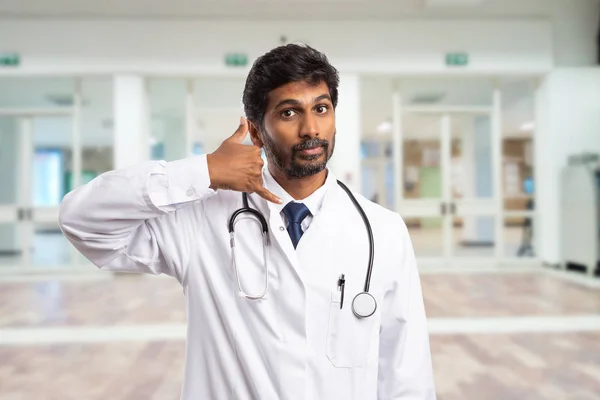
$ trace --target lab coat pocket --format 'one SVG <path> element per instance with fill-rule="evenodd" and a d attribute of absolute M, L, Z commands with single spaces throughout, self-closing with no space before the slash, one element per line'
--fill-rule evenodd
<path fill-rule="evenodd" d="M 329 323 L 327 337 L 327 356 L 335 367 L 345 368 L 360 367 L 366 366 L 372 358 L 372 353 L 376 347 L 375 340 L 376 330 L 379 312 L 367 318 L 358 318 L 352 313 L 351 306 L 352 296 L 344 301 L 343 309 L 340 309 L 340 303 L 339 294 L 332 294 L 330 308 Z"/>

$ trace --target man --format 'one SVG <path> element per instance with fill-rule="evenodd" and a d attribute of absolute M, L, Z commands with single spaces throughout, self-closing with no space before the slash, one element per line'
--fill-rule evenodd
<path fill-rule="evenodd" d="M 291 399 L 435 400 L 426 318 L 417 268 L 407 229 L 400 217 L 358 195 L 357 207 L 327 168 L 336 140 L 335 113 L 338 97 L 338 75 L 325 56 L 308 46 L 288 45 L 276 48 L 255 61 L 242 94 L 247 120 L 242 117 L 238 130 L 213 153 L 171 162 L 150 162 L 121 170 L 108 172 L 64 197 L 59 217 L 62 230 L 75 247 L 102 270 L 172 275 L 183 286 L 188 310 L 186 373 L 181 398 L 197 400 L 235 399 L 278 400 Z M 364 210 L 373 232 L 374 258 L 368 293 L 377 304 L 368 317 L 355 316 L 354 296 L 363 291 L 369 263 L 369 237 L 358 207 Z M 254 146 L 241 144 L 249 131 Z M 264 168 L 260 150 L 264 149 L 269 163 Z M 231 216 L 241 208 L 245 210 L 232 221 Z M 247 192 L 247 207 L 241 192 Z"/>

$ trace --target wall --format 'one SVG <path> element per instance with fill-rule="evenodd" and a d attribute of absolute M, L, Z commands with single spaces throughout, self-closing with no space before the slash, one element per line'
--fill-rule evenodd
<path fill-rule="evenodd" d="M 561 0 L 552 2 L 552 14 L 551 18 L 552 28 L 552 36 L 555 62 L 557 66 L 589 66 L 598 64 L 598 51 L 597 38 L 600 21 L 600 2 L 596 0 Z"/>
<path fill-rule="evenodd" d="M 417 73 L 448 72 L 444 56 L 445 52 L 464 51 L 470 54 L 470 65 L 461 71 L 484 73 L 496 71 L 546 71 L 552 67 L 552 36 L 550 22 L 543 20 L 484 20 L 480 21 L 444 20 L 360 21 L 320 21 L 270 22 L 175 20 L 0 20 L 0 49 L 18 50 L 22 56 L 21 72 L 58 71 L 64 73 L 71 71 L 105 72 L 110 71 L 133 72 L 143 70 L 166 73 L 175 72 L 185 73 L 212 72 L 243 74 L 243 70 L 236 72 L 224 68 L 225 52 L 246 52 L 251 60 L 278 44 L 281 35 L 285 35 L 292 41 L 304 41 L 324 51 L 338 68 L 347 72 L 398 72 Z M 0 74 L 10 73 L 3 69 Z"/>
<path fill-rule="evenodd" d="M 248 68 L 225 68 L 223 60 L 226 51 L 248 52 L 250 60 L 278 44 L 280 35 L 284 34 L 291 40 L 303 40 L 326 52 L 336 67 L 342 71 L 421 74 L 431 73 L 480 74 L 549 71 L 552 66 L 551 24 L 546 20 L 463 21 L 459 20 L 345 21 L 252 22 L 187 20 L 65 20 L 56 19 L 15 20 L 0 19 L 0 49 L 15 50 L 22 55 L 22 66 L 17 69 L 0 68 L 0 76 L 42 73 L 67 75 L 71 73 L 108 74 L 104 79 L 83 79 L 83 95 L 91 104 L 82 108 L 82 141 L 88 145 L 109 145 L 112 140 L 113 129 L 104 124 L 112 119 L 112 83 L 107 76 L 117 72 L 147 72 L 155 74 L 197 74 L 204 73 L 236 76 L 219 80 L 220 88 L 215 90 L 208 77 L 197 85 L 199 92 L 210 90 L 212 107 L 219 107 L 222 103 L 234 108 L 229 101 L 221 102 L 223 98 L 238 100 Z M 54 125 L 36 126 L 36 143 L 43 145 L 68 145 L 71 140 L 71 122 L 54 120 Z M 471 63 L 466 68 L 450 69 L 445 66 L 444 54 L 449 51 L 468 51 Z M 229 119 L 216 119 L 212 117 L 204 123 L 215 132 L 229 131 Z M 39 98 L 49 94 L 66 94 L 72 92 L 45 87 Z M 211 149 L 223 139 L 203 137 Z M 240 31 L 245 33 L 243 41 L 238 35 Z M 30 102 L 18 101 L 18 107 Z"/>
<path fill-rule="evenodd" d="M 558 68 L 549 75 L 540 86 L 536 99 L 536 119 L 538 123 L 536 130 L 535 153 L 536 196 L 538 217 L 536 231 L 540 232 L 539 253 L 543 261 L 554 265 L 561 261 L 560 245 L 563 235 L 575 234 L 572 232 L 563 232 L 560 223 L 560 171 L 566 164 L 569 155 L 585 152 L 600 153 L 600 67 L 595 68 Z"/>
<path fill-rule="evenodd" d="M 342 180 L 350 189 L 361 192 L 361 145 L 360 80 L 358 75 L 354 74 L 340 74 L 340 82 L 338 90 L 339 96 L 338 106 L 335 111 L 336 117 L 336 139 L 334 155 L 328 164 L 338 180 Z"/>
<path fill-rule="evenodd" d="M 19 166 L 18 157 L 20 149 L 18 137 L 19 127 L 17 118 L 0 118 L 0 180 L 1 184 L 0 197 L 0 206 L 14 205 L 18 198 L 18 176 Z M 15 234 L 16 230 L 16 223 L 0 223 L 0 254 L 5 251 L 9 253 L 18 249 L 18 236 Z"/>
<path fill-rule="evenodd" d="M 597 36 L 600 13 L 600 2 L 596 0 L 545 0 L 543 5 L 536 6 L 532 2 L 497 2 L 497 13 L 477 15 L 477 9 L 484 9 L 488 4 L 472 8 L 466 19 L 479 20 L 478 27 L 471 22 L 460 21 L 460 13 L 419 16 L 419 12 L 428 12 L 420 8 L 407 15 L 428 20 L 400 19 L 389 21 L 394 15 L 386 15 L 386 21 L 367 22 L 343 21 L 339 11 L 332 14 L 330 22 L 298 21 L 287 21 L 280 23 L 264 21 L 222 21 L 207 22 L 200 19 L 158 20 L 112 20 L 62 20 L 58 18 L 26 20 L 0 19 L 0 50 L 17 50 L 28 56 L 24 61 L 32 66 L 40 61 L 47 65 L 69 64 L 69 58 L 78 64 L 77 56 L 88 60 L 83 63 L 99 66 L 110 64 L 113 57 L 127 59 L 130 55 L 146 60 L 165 56 L 164 65 L 181 60 L 195 61 L 209 54 L 221 65 L 224 51 L 248 51 L 254 56 L 278 44 L 280 35 L 285 35 L 291 40 L 304 40 L 331 50 L 331 43 L 344 54 L 359 55 L 366 49 L 368 53 L 382 55 L 380 48 L 400 50 L 403 55 L 411 53 L 405 50 L 416 49 L 425 57 L 432 52 L 466 49 L 471 52 L 493 53 L 501 42 L 513 44 L 517 47 L 528 46 L 538 50 L 539 35 L 527 34 L 519 24 L 539 23 L 532 20 L 532 16 L 539 18 L 546 27 L 548 39 L 542 48 L 551 52 L 557 66 L 588 66 L 597 64 Z M 327 14 L 319 13 L 321 19 L 327 19 Z M 456 45 L 453 50 L 443 45 Z M 243 41 L 237 33 L 243 31 Z M 522 22 L 515 22 L 521 16 Z"/>

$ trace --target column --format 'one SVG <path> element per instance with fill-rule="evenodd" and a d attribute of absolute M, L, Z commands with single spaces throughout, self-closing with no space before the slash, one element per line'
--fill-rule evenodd
<path fill-rule="evenodd" d="M 361 172 L 360 148 L 361 138 L 360 82 L 358 74 L 340 74 L 339 97 L 338 106 L 336 110 L 336 121 L 337 137 L 335 148 L 334 155 L 330 161 L 329 166 L 338 179 L 347 184 L 350 189 L 360 192 Z"/>
<path fill-rule="evenodd" d="M 0 182 L 2 182 L 2 190 L 0 190 L 0 205 L 17 205 L 18 199 L 18 193 L 19 155 L 18 120 L 15 118 L 0 118 Z M 12 223 L 4 224 L 0 223 L 0 253 L 11 253 L 20 251 L 19 243 L 17 233 L 17 224 Z"/>
<path fill-rule="evenodd" d="M 150 159 L 150 147 L 148 131 L 148 121 L 147 100 L 143 76 L 133 75 L 115 75 L 114 81 L 114 168 L 118 169 L 141 163 Z"/>

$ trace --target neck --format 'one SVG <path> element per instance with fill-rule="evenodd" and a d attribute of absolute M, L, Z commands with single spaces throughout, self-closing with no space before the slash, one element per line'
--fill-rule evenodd
<path fill-rule="evenodd" d="M 324 185 L 327 177 L 327 168 L 317 174 L 301 178 L 290 178 L 285 174 L 286 173 L 270 164 L 268 167 L 271 174 L 275 180 L 290 196 L 296 200 L 303 200 L 309 196 L 322 186 Z"/>

